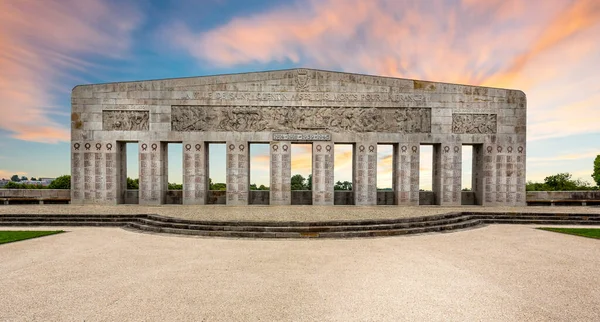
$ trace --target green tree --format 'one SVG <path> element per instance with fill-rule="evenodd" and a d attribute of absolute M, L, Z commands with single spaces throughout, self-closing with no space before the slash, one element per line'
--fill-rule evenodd
<path fill-rule="evenodd" d="M 22 189 L 22 185 L 14 181 L 10 181 L 3 187 L 6 189 Z"/>
<path fill-rule="evenodd" d="M 305 179 L 302 175 L 298 174 L 295 175 L 291 177 L 291 190 L 305 190 L 306 186 L 305 183 Z"/>
<path fill-rule="evenodd" d="M 352 190 L 352 183 L 348 181 L 340 182 L 342 181 L 337 181 L 334 186 L 334 190 Z"/>
<path fill-rule="evenodd" d="M 56 178 L 56 179 L 52 181 L 48 187 L 50 189 L 70 189 L 71 183 L 71 176 L 69 175 L 64 175 Z"/>
<path fill-rule="evenodd" d="M 213 183 L 211 178 L 209 178 L 209 190 L 225 191 L 226 189 L 226 184 L 224 183 Z"/>
<path fill-rule="evenodd" d="M 182 190 L 183 188 L 182 184 L 172 183 L 168 183 L 168 190 Z"/>
<path fill-rule="evenodd" d="M 569 173 L 560 173 L 555 175 L 549 176 L 544 179 L 546 185 L 550 190 L 555 191 L 562 191 L 577 190 L 576 184 L 571 178 L 572 175 Z"/>
<path fill-rule="evenodd" d="M 262 190 L 264 191 L 269 190 L 269 187 L 267 187 L 261 184 L 258 188 L 258 190 Z"/>
<path fill-rule="evenodd" d="M 534 182 L 532 181 L 528 181 L 526 184 L 526 190 L 529 191 L 549 191 L 549 189 L 545 184 L 545 183 Z"/>
<path fill-rule="evenodd" d="M 600 188 L 600 155 L 597 155 L 597 156 L 594 161 L 594 164 L 592 177 L 594 180 L 598 188 L 599 186 Z"/>
<path fill-rule="evenodd" d="M 139 190 L 139 178 L 133 179 L 132 179 L 129 177 L 127 177 L 127 189 L 130 190 Z"/>
<path fill-rule="evenodd" d="M 19 182 L 20 180 L 19 176 L 15 174 L 15 175 L 12 176 L 11 179 L 12 182 Z"/>
<path fill-rule="evenodd" d="M 312 174 L 309 174 L 307 179 L 306 190 L 312 190 Z"/>
<path fill-rule="evenodd" d="M 555 175 L 549 176 L 544 179 L 544 183 L 540 183 L 528 181 L 526 185 L 526 191 L 573 191 L 590 190 L 594 189 L 589 183 L 579 179 L 572 179 L 572 175 L 569 173 L 560 173 Z"/>
<path fill-rule="evenodd" d="M 21 179 L 21 181 L 27 181 L 28 179 L 26 176 L 22 176 Z"/>
<path fill-rule="evenodd" d="M 37 181 L 37 179 L 35 177 L 31 177 L 30 180 L 33 181 Z"/>

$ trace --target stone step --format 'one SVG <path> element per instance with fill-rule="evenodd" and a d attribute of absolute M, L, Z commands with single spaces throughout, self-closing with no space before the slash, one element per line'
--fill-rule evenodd
<path fill-rule="evenodd" d="M 409 228 L 382 230 L 351 231 L 333 232 L 261 232 L 255 231 L 203 230 L 184 229 L 176 228 L 151 226 L 139 223 L 130 223 L 128 227 L 145 231 L 161 233 L 180 234 L 186 235 L 205 236 L 227 237 L 240 238 L 343 238 L 366 237 L 391 236 L 421 233 L 447 231 L 472 227 L 482 224 L 477 220 L 469 220 L 452 224 L 431 226 L 414 228 Z"/>
<path fill-rule="evenodd" d="M 480 219 L 483 223 L 490 224 L 525 224 L 548 225 L 586 225 L 595 226 L 600 225 L 600 221 L 580 220 L 562 220 L 542 219 L 538 219 L 534 220 L 530 219 L 524 219 L 514 218 L 512 219 Z"/>
<path fill-rule="evenodd" d="M 137 221 L 145 225 L 150 226 L 164 227 L 180 229 L 202 230 L 211 231 L 232 231 L 265 232 L 331 232 L 354 231 L 381 230 L 388 230 L 404 228 L 411 228 L 451 224 L 469 220 L 472 218 L 468 216 L 456 217 L 438 220 L 427 220 L 416 222 L 411 222 L 387 224 L 361 225 L 341 225 L 301 226 L 268 226 L 266 223 L 260 227 L 256 225 L 252 226 L 224 225 L 228 222 L 220 222 L 219 225 L 203 225 L 183 223 L 176 223 L 145 219 L 137 219 Z"/>
<path fill-rule="evenodd" d="M 473 215 L 472 218 L 484 220 L 493 220 L 498 219 L 505 220 L 503 219 L 509 220 L 513 219 L 528 220 L 561 220 L 565 221 L 572 220 L 578 220 L 582 221 L 586 220 L 600 223 L 600 217 L 594 217 L 575 215 L 577 216 L 558 216 L 554 217 L 548 216 L 518 216 L 496 215 L 489 216 L 487 215 Z"/>
<path fill-rule="evenodd" d="M 34 217 L 30 218 L 16 217 L 0 217 L 0 223 L 7 221 L 13 222 L 17 221 L 28 222 L 36 221 L 34 222 L 82 222 L 86 221 L 109 222 L 128 222 L 133 221 L 138 219 L 136 218 L 100 218 L 90 217 L 86 218 L 76 217 L 56 218 Z"/>
<path fill-rule="evenodd" d="M 513 212 L 462 212 L 463 215 L 480 216 L 503 216 L 516 217 L 531 216 L 547 218 L 548 217 L 566 217 L 577 216 L 593 218 L 600 218 L 600 213 L 556 213 L 548 212 L 544 213 L 520 212 L 519 213 Z"/>
<path fill-rule="evenodd" d="M 197 225 L 216 226 L 258 226 L 262 227 L 267 226 L 271 227 L 322 226 L 350 226 L 354 225 L 359 226 L 369 225 L 390 224 L 429 221 L 452 218 L 463 216 L 459 211 L 455 213 L 451 213 L 429 216 L 412 217 L 408 218 L 382 219 L 343 220 L 315 221 L 228 221 L 214 221 L 192 220 L 156 215 L 148 215 L 146 218 L 150 220 L 172 223 L 191 224 Z"/>
<path fill-rule="evenodd" d="M 110 221 L 1 221 L 0 226 L 95 226 L 118 227 L 122 227 L 126 226 L 130 222 Z"/>

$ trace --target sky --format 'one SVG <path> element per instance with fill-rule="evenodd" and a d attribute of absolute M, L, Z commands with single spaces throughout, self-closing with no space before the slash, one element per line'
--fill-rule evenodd
<path fill-rule="evenodd" d="M 600 1 L 596 0 L 413 0 L 306 0 L 302 1 L 224 0 L 123 1 L 107 0 L 1 0 L 0 5 L 0 178 L 8 178 L 14 174 L 39 177 L 53 177 L 70 173 L 70 91 L 77 84 L 197 76 L 301 67 L 523 90 L 528 98 L 527 143 L 527 180 L 541 181 L 547 176 L 564 171 L 591 183 L 593 160 L 600 150 Z M 253 147 L 251 182 L 268 185 L 266 148 Z M 351 151 L 336 146 L 336 181 L 350 180 Z M 310 173 L 310 147 L 293 146 L 292 173 Z M 391 186 L 390 153 L 380 146 L 378 174 L 380 189 Z M 181 145 L 169 148 L 169 182 L 181 182 Z M 421 154 L 422 188 L 431 184 L 431 150 L 424 146 Z M 470 153 L 464 149 L 464 187 L 469 186 Z M 215 146 L 210 157 L 223 160 L 225 153 L 223 147 Z M 210 167 L 211 176 L 224 178 L 224 168 Z M 137 160 L 129 156 L 131 177 L 137 174 Z M 134 149 L 127 150 L 135 157 Z"/>

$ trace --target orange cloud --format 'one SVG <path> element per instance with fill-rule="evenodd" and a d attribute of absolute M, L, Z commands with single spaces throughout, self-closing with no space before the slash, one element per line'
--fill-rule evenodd
<path fill-rule="evenodd" d="M 495 75 L 482 83 L 485 85 L 507 87 L 512 86 L 519 77 L 529 62 L 537 57 L 562 44 L 570 39 L 575 35 L 592 27 L 600 22 L 600 3 L 596 0 L 580 0 L 569 3 L 563 11 L 552 19 L 533 43 L 525 52 L 516 56 L 504 71 Z"/>
<path fill-rule="evenodd" d="M 597 36 L 600 32 L 600 0 L 547 0 L 541 5 L 536 1 L 498 0 L 464 0 L 457 2 L 438 0 L 425 1 L 381 0 L 368 1 L 356 0 L 295 1 L 296 2 L 250 16 L 236 18 L 225 24 L 204 32 L 196 32 L 189 27 L 181 24 L 172 27 L 172 41 L 202 62 L 224 66 L 254 63 L 288 62 L 320 68 L 420 79 L 522 89 L 528 94 L 528 122 L 531 139 L 595 132 L 599 131 L 593 120 L 600 118 L 600 99 L 593 95 L 599 92 L 596 67 L 600 64 L 600 43 Z M 585 118 L 583 126 L 579 125 L 584 114 Z"/>
<path fill-rule="evenodd" d="M 312 144 L 292 144 L 292 157 L 291 162 L 292 174 L 301 174 L 307 176 L 312 173 Z"/>
<path fill-rule="evenodd" d="M 0 1 L 0 114 L 0 128 L 9 132 L 12 137 L 23 140 L 51 143 L 70 140 L 70 130 L 66 124 L 59 124 L 51 118 L 52 114 L 65 114 L 53 106 L 54 97 L 51 93 L 57 90 L 64 92 L 70 90 L 59 84 L 66 78 L 72 77 L 67 71 L 83 71 L 92 66 L 80 57 L 89 54 L 115 58 L 127 51 L 130 46 L 130 34 L 139 21 L 139 15 L 127 5 L 119 4 L 112 4 L 99 0 L 48 0 L 46 1 Z"/>

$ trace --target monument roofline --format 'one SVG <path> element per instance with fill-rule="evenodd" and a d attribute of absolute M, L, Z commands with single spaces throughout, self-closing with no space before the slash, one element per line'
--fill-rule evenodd
<path fill-rule="evenodd" d="M 477 88 L 486 88 L 520 92 L 523 96 L 527 95 L 521 90 L 508 88 L 485 86 L 436 81 L 387 76 L 359 73 L 346 72 L 340 71 L 317 69 L 313 68 L 297 67 L 298 68 L 280 69 L 257 71 L 253 71 L 234 73 L 215 74 L 195 76 L 177 77 L 128 81 L 107 82 L 88 84 L 80 84 L 73 87 L 72 92 L 79 87 L 83 87 L 101 85 L 127 83 L 136 83 L 175 80 L 192 79 L 225 76 L 247 75 L 254 74 L 260 74 L 276 72 L 288 72 L 302 70 L 329 73 L 349 75 L 387 79 L 433 83 L 443 85 L 452 85 L 465 86 Z"/>

